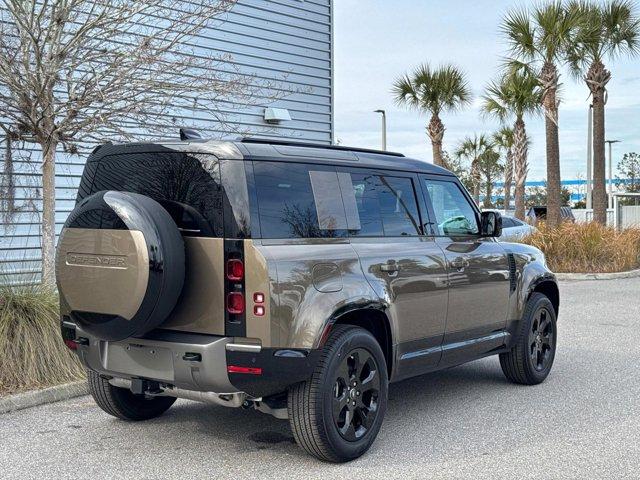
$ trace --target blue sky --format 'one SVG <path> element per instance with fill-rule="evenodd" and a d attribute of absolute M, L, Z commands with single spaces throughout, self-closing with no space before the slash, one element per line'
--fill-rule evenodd
<path fill-rule="evenodd" d="M 388 134 L 388 148 L 414 157 L 431 161 L 431 146 L 425 131 L 427 116 L 395 106 L 390 91 L 394 78 L 422 62 L 437 64 L 451 61 L 465 71 L 474 94 L 474 103 L 463 112 L 442 115 L 447 128 L 444 140 L 445 149 L 451 152 L 462 138 L 473 133 L 492 132 L 499 124 L 479 116 L 480 96 L 486 83 L 496 75 L 500 60 L 506 53 L 506 46 L 498 31 L 501 18 L 510 7 L 528 3 L 502 0 L 335 0 L 335 137 L 346 145 L 374 148 L 380 147 L 380 117 L 373 110 L 380 108 L 387 110 Z M 609 61 L 613 77 L 610 83 L 606 117 L 607 137 L 624 141 L 613 146 L 614 162 L 625 152 L 640 151 L 640 58 Z M 575 178 L 578 172 L 585 173 L 588 92 L 583 82 L 577 82 L 563 69 L 560 114 L 561 169 L 563 179 Z M 542 117 L 527 118 L 527 128 L 533 142 L 530 152 L 530 180 L 541 180 L 545 175 L 544 125 Z"/>

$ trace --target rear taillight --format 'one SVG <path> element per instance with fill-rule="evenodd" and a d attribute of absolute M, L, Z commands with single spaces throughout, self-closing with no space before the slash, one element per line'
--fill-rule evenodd
<path fill-rule="evenodd" d="M 226 269 L 226 273 L 227 279 L 234 281 L 241 281 L 244 277 L 244 265 L 242 261 L 238 259 L 231 259 L 227 261 Z"/>
<path fill-rule="evenodd" d="M 77 350 L 78 346 L 78 345 L 75 340 L 68 339 L 64 339 L 64 342 L 67 347 L 72 350 Z"/>
<path fill-rule="evenodd" d="M 244 295 L 239 292 L 230 292 L 227 296 L 226 302 L 226 306 L 228 313 L 233 314 L 243 314 L 245 307 L 245 302 Z"/>
<path fill-rule="evenodd" d="M 244 261 L 244 240 L 224 239 L 224 280 L 225 304 L 224 308 L 225 312 L 225 335 L 232 337 L 242 337 L 246 336 L 246 323 L 245 312 L 253 307 L 250 301 L 252 297 L 245 297 L 245 287 L 246 267 Z"/>

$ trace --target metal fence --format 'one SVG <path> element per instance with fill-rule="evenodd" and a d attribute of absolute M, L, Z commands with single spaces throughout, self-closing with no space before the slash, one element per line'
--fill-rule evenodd
<path fill-rule="evenodd" d="M 618 193 L 614 195 L 614 225 L 619 229 L 635 227 L 636 228 L 640 228 L 640 193 Z"/>

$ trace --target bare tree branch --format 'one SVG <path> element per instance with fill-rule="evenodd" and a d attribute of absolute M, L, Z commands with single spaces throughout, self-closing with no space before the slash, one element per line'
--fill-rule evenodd
<path fill-rule="evenodd" d="M 231 111 L 250 105 L 263 106 L 292 92 L 280 83 L 286 78 L 263 79 L 236 66 L 229 55 L 211 53 L 204 31 L 222 20 L 236 0 L 196 0 L 179 3 L 167 0 L 0 0 L 0 124 L 5 133 L 12 132 L 18 140 L 35 142 L 40 146 L 43 193 L 42 242 L 45 281 L 52 281 L 55 208 L 55 171 L 56 149 L 60 146 L 71 153 L 92 142 L 136 139 L 149 133 L 164 135 L 174 132 L 178 118 L 193 118 L 196 112 L 203 122 L 215 122 L 216 130 L 237 131 Z M 188 121 L 188 126 L 198 127 L 198 122 Z"/>

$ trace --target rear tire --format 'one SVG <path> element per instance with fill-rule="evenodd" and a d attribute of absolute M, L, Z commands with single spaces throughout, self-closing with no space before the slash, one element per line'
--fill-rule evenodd
<path fill-rule="evenodd" d="M 88 384 L 90 392 L 99 407 L 107 413 L 122 420 L 135 421 L 140 421 L 155 418 L 163 414 L 175 402 L 176 398 L 167 396 L 162 396 L 150 398 L 143 395 L 138 395 L 134 394 L 128 389 L 112 386 L 107 379 L 101 378 L 95 371 L 88 371 Z"/>
<path fill-rule="evenodd" d="M 380 346 L 374 337 L 367 331 L 358 327 L 346 325 L 336 325 L 323 349 L 321 357 L 310 379 L 292 386 L 288 393 L 288 415 L 295 440 L 306 452 L 322 460 L 332 462 L 345 462 L 360 457 L 370 448 L 381 427 L 387 404 L 388 383 L 386 362 Z"/>
<path fill-rule="evenodd" d="M 505 376 L 512 382 L 525 385 L 535 385 L 544 381 L 551 371 L 555 357 L 557 338 L 556 313 L 551 301 L 544 294 L 534 292 L 526 303 L 517 342 L 510 351 L 499 355 L 500 363 Z"/>

